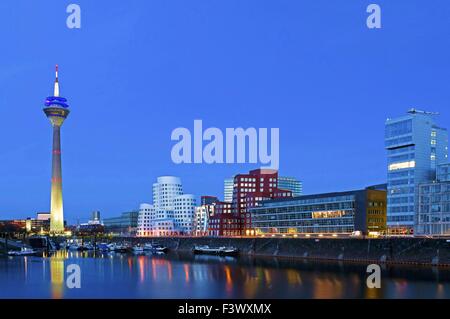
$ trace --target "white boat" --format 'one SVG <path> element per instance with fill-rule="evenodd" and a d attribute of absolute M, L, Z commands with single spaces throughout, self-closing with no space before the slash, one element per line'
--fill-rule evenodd
<path fill-rule="evenodd" d="M 135 246 L 132 248 L 133 252 L 134 253 L 144 253 L 144 247 L 140 246 Z"/>
<path fill-rule="evenodd" d="M 22 247 L 20 251 L 9 251 L 8 254 L 10 256 L 20 256 L 33 255 L 37 253 L 37 251 L 33 249 L 25 247 Z"/>
<path fill-rule="evenodd" d="M 194 246 L 193 251 L 194 254 L 204 254 L 225 255 L 235 255 L 239 253 L 238 249 L 234 247 L 228 247 L 224 246 L 218 247 L 209 247 L 208 245 L 204 245 L 202 246 Z"/>
<path fill-rule="evenodd" d="M 128 248 L 126 245 L 119 244 L 115 243 L 113 243 L 109 245 L 108 246 L 110 250 L 110 251 L 117 252 L 127 252 Z"/>
<path fill-rule="evenodd" d="M 144 250 L 149 251 L 155 252 L 164 253 L 168 251 L 168 248 L 163 246 L 159 244 L 154 243 L 150 244 L 151 243 L 146 243 L 144 246 Z"/>

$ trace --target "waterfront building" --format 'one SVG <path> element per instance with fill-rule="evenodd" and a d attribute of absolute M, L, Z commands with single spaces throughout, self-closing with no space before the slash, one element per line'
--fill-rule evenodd
<path fill-rule="evenodd" d="M 189 235 L 193 232 L 194 228 L 194 222 L 196 202 L 195 196 L 190 194 L 184 194 L 178 196 L 174 198 L 174 220 L 178 234 Z"/>
<path fill-rule="evenodd" d="M 256 234 L 252 226 L 251 215 L 248 209 L 257 206 L 259 202 L 270 199 L 279 198 L 287 198 L 292 197 L 292 192 L 288 190 L 283 190 L 278 188 L 278 171 L 271 169 L 258 169 L 250 171 L 248 174 L 239 174 L 234 177 L 234 182 L 232 208 L 234 213 L 241 219 L 241 235 L 246 236 L 251 236 Z"/>
<path fill-rule="evenodd" d="M 416 202 L 416 189 L 419 184 L 431 182 L 436 178 L 435 174 L 437 165 L 448 161 L 448 135 L 447 130 L 436 125 L 433 117 L 437 114 L 411 109 L 406 116 L 386 120 L 385 137 L 385 143 L 388 160 L 388 200 L 387 223 L 390 234 L 413 234 L 417 207 Z"/>
<path fill-rule="evenodd" d="M 361 232 L 361 234 L 377 236 L 386 233 L 386 191 L 370 187 L 364 190 L 308 195 L 290 198 L 281 198 L 264 201 L 258 205 L 249 209 L 252 216 L 253 227 L 257 235 L 281 235 L 288 236 L 309 235 L 327 236 L 350 235 L 355 232 Z"/>
<path fill-rule="evenodd" d="M 108 218 L 105 218 L 103 221 L 105 232 L 115 235 L 122 236 L 134 236 L 136 233 L 138 224 L 138 220 L 139 212 L 137 211 L 131 211 L 129 212 L 123 212 L 120 216 Z"/>
<path fill-rule="evenodd" d="M 421 236 L 432 236 L 436 237 L 445 236 L 450 236 L 450 163 L 438 165 L 437 170 L 437 180 L 434 182 L 420 184 L 418 188 L 418 212 L 416 228 L 416 235 Z"/>
<path fill-rule="evenodd" d="M 158 177 L 157 182 L 153 184 L 153 205 L 147 204 L 141 204 L 138 224 L 138 236 L 144 237 L 149 236 L 190 235 L 194 228 L 194 224 L 196 201 L 194 195 L 184 194 L 180 178 L 172 176 Z"/>
<path fill-rule="evenodd" d="M 77 235 L 90 235 L 95 234 L 104 233 L 105 228 L 103 224 L 100 219 L 100 212 L 98 211 L 93 211 L 91 217 L 91 219 L 86 223 L 82 223 L 78 225 L 77 226 L 74 230 L 75 231 Z"/>
<path fill-rule="evenodd" d="M 210 218 L 208 228 L 208 232 L 210 236 L 219 237 L 234 237 L 242 235 L 242 219 L 238 212 L 234 209 L 232 203 L 221 201 L 217 201 L 214 205 L 214 214 Z"/>
<path fill-rule="evenodd" d="M 214 216 L 216 203 L 220 201 L 216 196 L 201 196 L 201 205 L 195 208 L 194 228 L 193 233 L 196 236 L 207 236 L 209 227 L 210 217 Z"/>
<path fill-rule="evenodd" d="M 280 176 L 278 178 L 278 187 L 279 189 L 288 190 L 292 192 L 292 196 L 296 197 L 297 196 L 301 196 L 303 193 L 303 183 L 295 178 L 292 177 Z"/>
<path fill-rule="evenodd" d="M 278 176 L 278 188 L 285 190 L 288 190 L 292 192 L 292 196 L 299 196 L 303 194 L 303 183 L 296 178 L 283 176 Z M 224 202 L 232 202 L 233 198 L 234 181 L 234 177 L 230 178 L 224 180 Z"/>
<path fill-rule="evenodd" d="M 152 236 L 152 232 L 151 223 L 155 218 L 156 212 L 153 205 L 146 203 L 142 203 L 139 208 L 138 223 L 137 236 L 140 237 Z"/>
<path fill-rule="evenodd" d="M 50 226 L 50 233 L 57 234 L 63 234 L 65 230 L 64 225 L 63 199 L 62 190 L 61 148 L 60 131 L 62 124 L 69 114 L 68 104 L 66 99 L 60 96 L 58 77 L 58 66 L 56 66 L 56 75 L 54 85 L 53 95 L 48 97 L 45 102 L 45 107 L 43 110 L 53 127 L 52 169 L 51 190 L 51 206 L 50 211 L 51 215 Z"/>

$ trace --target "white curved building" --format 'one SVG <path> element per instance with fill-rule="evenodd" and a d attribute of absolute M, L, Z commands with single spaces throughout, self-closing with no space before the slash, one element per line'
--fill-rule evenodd
<path fill-rule="evenodd" d="M 143 237 L 180 235 L 178 234 L 189 235 L 193 231 L 196 201 L 194 195 L 187 194 L 183 194 L 182 184 L 180 178 L 173 176 L 160 176 L 153 185 L 153 205 L 147 204 L 141 204 L 138 225 L 138 236 Z"/>
<path fill-rule="evenodd" d="M 183 234 L 191 234 L 194 229 L 194 223 L 196 202 L 195 195 L 185 194 L 174 198 L 174 215 L 175 223 L 177 226 L 179 232 Z"/>
<path fill-rule="evenodd" d="M 138 224 L 137 233 L 137 237 L 151 236 L 151 223 L 153 219 L 154 221 L 155 215 L 155 210 L 153 206 L 153 205 L 146 203 L 141 203 L 139 209 Z"/>

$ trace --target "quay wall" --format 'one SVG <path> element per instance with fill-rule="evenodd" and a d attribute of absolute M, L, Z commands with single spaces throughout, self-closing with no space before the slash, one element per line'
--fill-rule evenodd
<path fill-rule="evenodd" d="M 275 238 L 235 238 L 189 237 L 159 238 L 116 238 L 115 241 L 130 241 L 134 244 L 154 241 L 176 251 L 190 251 L 194 245 L 225 246 L 233 246 L 238 248 L 241 254 L 281 257 L 360 262 L 414 264 L 450 266 L 450 243 L 443 239 L 413 238 L 367 239 L 325 239 Z"/>

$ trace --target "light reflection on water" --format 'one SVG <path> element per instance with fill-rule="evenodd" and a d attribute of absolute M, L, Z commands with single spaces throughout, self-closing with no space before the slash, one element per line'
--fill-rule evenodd
<path fill-rule="evenodd" d="M 51 256 L 37 257 L 16 257 L 0 258 L 0 298 L 206 298 L 450 298 L 450 269 L 425 268 L 383 267 L 382 282 L 382 289 L 369 289 L 366 285 L 366 265 L 334 263 L 317 263 L 300 260 L 295 261 L 270 258 L 195 256 L 189 254 L 147 255 L 136 256 L 127 254 L 58 251 Z M 67 289 L 65 282 L 67 276 L 65 268 L 70 264 L 78 264 L 81 269 L 81 289 Z"/>

